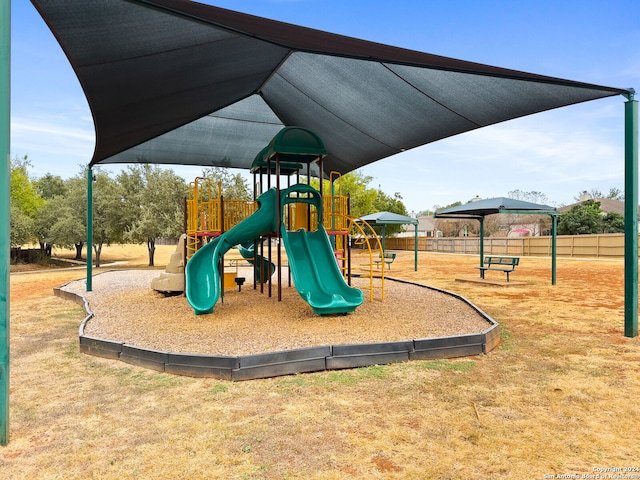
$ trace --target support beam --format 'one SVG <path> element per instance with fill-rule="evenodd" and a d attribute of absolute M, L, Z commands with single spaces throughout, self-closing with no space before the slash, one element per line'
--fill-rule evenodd
<path fill-rule="evenodd" d="M 86 246 L 87 250 L 86 267 L 87 271 L 86 276 L 86 292 L 92 292 L 92 272 L 93 262 L 92 258 L 93 238 L 93 195 L 92 191 L 93 183 L 93 173 L 90 165 L 87 169 L 87 235 Z"/>
<path fill-rule="evenodd" d="M 480 268 L 484 267 L 484 216 L 481 216 L 479 219 L 480 224 L 479 229 L 479 246 Z M 484 270 L 480 270 L 480 273 L 482 277 L 483 271 Z"/>
<path fill-rule="evenodd" d="M 624 336 L 629 337 L 636 337 L 638 333 L 638 102 L 634 100 L 633 92 L 630 92 L 625 103 L 625 278 L 624 309 L 625 317 Z"/>
<path fill-rule="evenodd" d="M 9 437 L 9 417 L 10 339 L 10 274 L 10 168 L 10 51 L 10 24 L 11 4 L 10 0 L 0 0 L 0 155 L 2 159 L 0 163 L 0 445 L 7 445 Z"/>
<path fill-rule="evenodd" d="M 414 244 L 414 271 L 418 271 L 418 225 L 417 222 L 414 226 L 415 239 Z"/>
<path fill-rule="evenodd" d="M 557 256 L 557 217 L 556 213 L 551 215 L 552 221 L 552 250 L 551 254 L 552 258 L 552 285 L 556 285 Z"/>

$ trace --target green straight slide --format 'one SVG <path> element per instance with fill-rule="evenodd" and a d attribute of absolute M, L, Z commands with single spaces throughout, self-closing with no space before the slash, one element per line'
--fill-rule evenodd
<path fill-rule="evenodd" d="M 252 241 L 257 237 L 276 231 L 277 225 L 275 210 L 276 189 L 270 189 L 258 198 L 258 210 L 230 230 L 215 238 L 198 250 L 186 264 L 185 275 L 186 275 L 185 288 L 187 299 L 197 315 L 211 313 L 220 295 L 220 274 L 218 268 L 219 260 L 228 250 L 236 245 Z"/>
<path fill-rule="evenodd" d="M 350 287 L 346 282 L 339 268 L 327 234 L 320 220 L 318 220 L 317 231 L 308 232 L 303 229 L 293 232 L 288 232 L 284 224 L 281 225 L 281 234 L 287 255 L 291 272 L 296 289 L 301 296 L 312 308 L 314 313 L 324 315 L 328 314 L 347 313 L 354 311 L 364 300 L 363 293 L 358 289 Z M 283 191 L 281 195 L 281 204 L 304 202 L 315 205 L 318 212 L 318 219 L 322 218 L 322 199 L 318 191 L 305 184 L 297 184 Z M 290 197 L 291 193 L 309 193 L 311 197 Z"/>

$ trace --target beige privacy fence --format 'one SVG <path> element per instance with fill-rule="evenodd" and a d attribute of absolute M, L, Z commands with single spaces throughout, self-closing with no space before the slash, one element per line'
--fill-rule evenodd
<path fill-rule="evenodd" d="M 624 258 L 624 234 L 603 234 L 601 235 L 593 235 L 557 236 L 557 255 L 567 257 L 587 257 Z M 487 237 L 484 240 L 484 255 L 550 256 L 552 237 L 548 236 L 540 237 L 500 238 Z M 418 250 L 447 253 L 474 254 L 479 254 L 479 237 L 446 237 L 442 238 L 424 237 L 418 237 Z M 387 250 L 414 250 L 415 237 L 411 237 L 385 238 L 385 246 Z"/>

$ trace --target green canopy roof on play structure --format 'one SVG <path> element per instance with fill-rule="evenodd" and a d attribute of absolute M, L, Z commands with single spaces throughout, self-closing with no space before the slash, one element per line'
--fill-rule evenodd
<path fill-rule="evenodd" d="M 304 164 L 309 164 L 325 157 L 327 152 L 321 139 L 311 130 L 299 127 L 283 127 L 257 155 L 251 167 L 251 172 L 276 173 L 276 156 L 279 162 L 280 174 L 289 175 L 302 169 Z"/>

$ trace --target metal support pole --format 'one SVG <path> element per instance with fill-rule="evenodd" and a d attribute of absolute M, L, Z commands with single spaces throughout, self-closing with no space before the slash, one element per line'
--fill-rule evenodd
<path fill-rule="evenodd" d="M 87 169 L 87 237 L 86 246 L 87 250 L 86 269 L 86 292 L 92 292 L 92 266 L 93 261 L 92 257 L 93 239 L 93 182 L 93 173 L 90 165 Z"/>
<path fill-rule="evenodd" d="M 418 271 L 418 224 L 416 223 L 414 227 L 415 227 L 415 234 L 414 253 L 414 271 Z"/>
<path fill-rule="evenodd" d="M 479 247 L 480 267 L 484 267 L 484 216 L 479 218 L 480 225 L 479 230 Z M 480 274 L 482 278 L 484 272 L 481 268 L 480 273 Z"/>
<path fill-rule="evenodd" d="M 282 301 L 282 277 L 281 273 L 282 269 L 281 242 L 282 244 L 281 231 L 283 216 L 281 209 L 281 194 L 282 196 L 280 177 L 280 154 L 276 153 L 276 165 L 275 169 L 276 177 L 276 187 L 277 191 L 276 196 L 276 207 L 277 229 L 276 235 L 277 247 L 277 268 L 278 290 L 278 301 Z"/>
<path fill-rule="evenodd" d="M 624 305 L 625 320 L 624 335 L 628 337 L 636 337 L 638 333 L 638 103 L 633 97 L 634 92 L 630 92 L 625 103 L 625 278 L 624 282 L 625 286 Z"/>
<path fill-rule="evenodd" d="M 10 51 L 11 0 L 0 0 L 0 155 L 2 159 L 0 163 L 0 445 L 6 446 L 9 438 L 9 419 L 10 337 L 9 327 L 10 323 L 10 270 L 9 266 L 10 260 L 10 127 Z"/>
<path fill-rule="evenodd" d="M 386 252 L 385 242 L 386 230 L 386 224 L 383 223 L 382 226 L 382 247 L 383 255 L 385 251 Z"/>
<path fill-rule="evenodd" d="M 556 278 L 557 256 L 557 215 L 553 214 L 555 215 L 551 215 L 552 219 L 552 253 L 551 251 L 552 259 L 552 285 L 556 285 Z"/>

